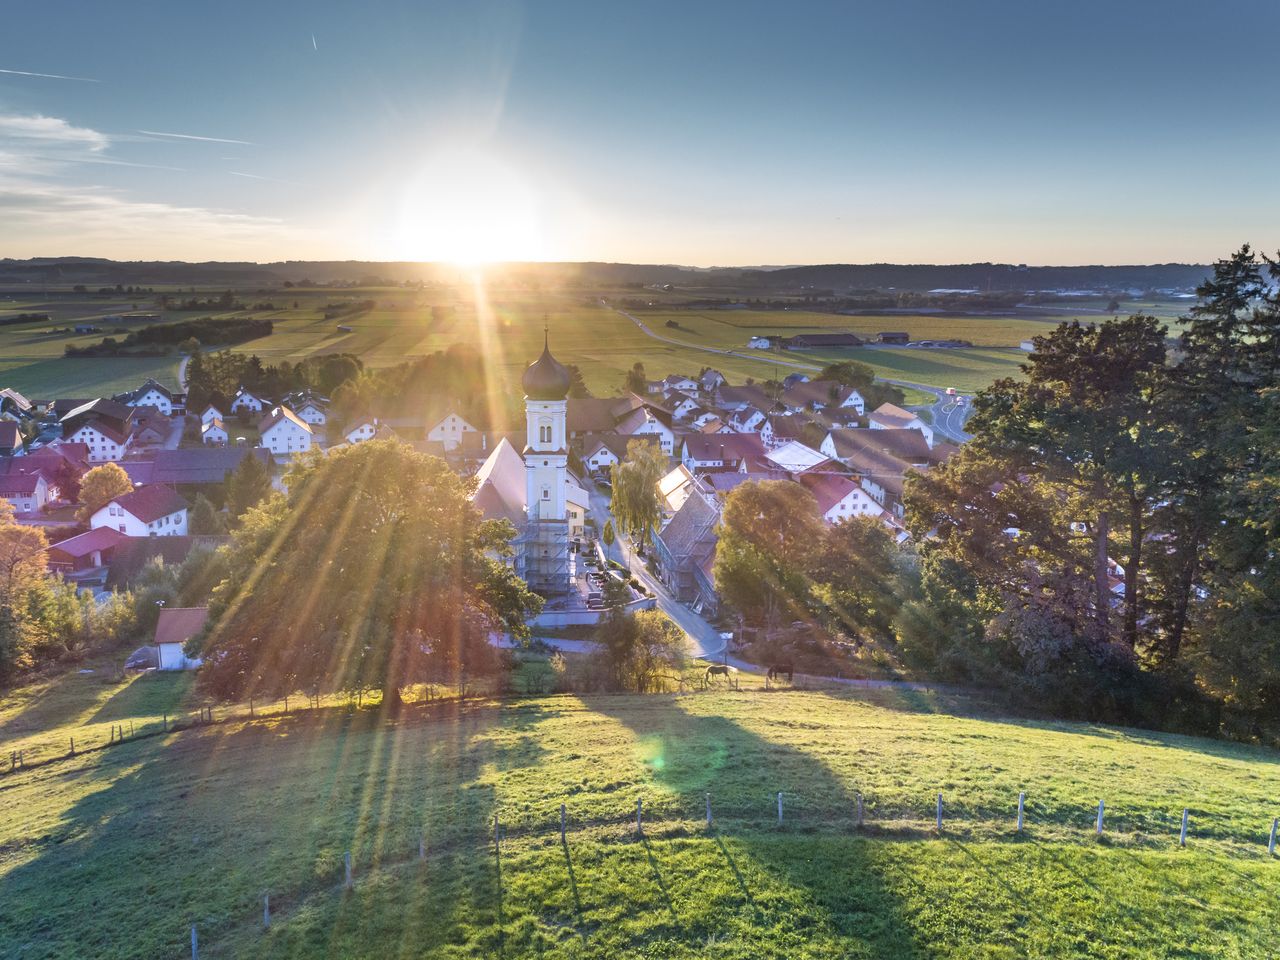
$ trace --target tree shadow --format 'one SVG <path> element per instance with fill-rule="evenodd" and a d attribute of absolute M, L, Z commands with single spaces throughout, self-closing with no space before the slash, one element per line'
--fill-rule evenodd
<path fill-rule="evenodd" d="M 656 821 L 669 817 L 692 821 L 704 817 L 705 793 L 712 793 L 714 847 L 756 927 L 777 927 L 791 922 L 771 903 L 768 908 L 757 902 L 733 850 L 748 859 L 753 870 L 796 891 L 822 907 L 830 932 L 850 954 L 900 957 L 929 956 L 928 947 L 917 940 L 896 896 L 887 886 L 865 842 L 813 843 L 807 835 L 815 831 L 836 832 L 846 824 L 851 836 L 855 797 L 828 767 L 803 751 L 767 740 L 720 716 L 695 714 L 685 709 L 686 698 L 678 695 L 657 695 L 641 698 L 594 698 L 591 707 L 625 725 L 641 743 L 648 743 L 652 759 L 646 764 L 656 795 L 651 808 Z M 662 848 L 641 837 L 653 874 L 659 881 L 673 918 L 679 916 L 679 906 L 662 880 L 659 858 Z M 873 925 L 862 922 L 867 903 L 875 904 L 880 921 Z M 777 824 L 776 790 L 784 790 L 784 821 Z M 695 931 L 685 931 L 693 946 Z M 844 886 L 837 878 L 850 878 Z"/>

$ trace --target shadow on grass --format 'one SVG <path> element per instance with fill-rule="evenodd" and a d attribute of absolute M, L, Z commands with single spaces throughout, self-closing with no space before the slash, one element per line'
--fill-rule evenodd
<path fill-rule="evenodd" d="M 713 833 L 716 850 L 722 856 L 731 889 L 742 898 L 755 928 L 786 928 L 793 920 L 771 899 L 766 905 L 752 894 L 750 883 L 779 882 L 819 908 L 832 935 L 849 954 L 902 957 L 928 956 L 927 947 L 917 941 L 894 893 L 886 885 L 865 843 L 816 844 L 806 834 L 835 811 L 847 817 L 856 802 L 839 778 L 823 764 L 802 751 L 766 740 L 723 717 L 694 714 L 685 709 L 682 697 L 661 695 L 644 698 L 593 698 L 589 705 L 625 725 L 638 738 L 654 787 L 667 796 L 655 805 L 657 811 L 697 819 L 709 791 L 713 797 Z M 647 857 L 674 919 L 683 912 L 662 872 L 661 856 L 669 847 L 642 839 Z M 698 947 L 703 930 L 684 930 L 683 941 L 688 947 Z M 776 790 L 784 790 L 784 825 L 776 823 Z M 699 886 L 712 887 L 713 877 L 698 877 Z M 876 913 L 877 923 L 864 923 L 869 908 Z M 739 865 L 738 856 L 745 857 L 749 871 Z"/>

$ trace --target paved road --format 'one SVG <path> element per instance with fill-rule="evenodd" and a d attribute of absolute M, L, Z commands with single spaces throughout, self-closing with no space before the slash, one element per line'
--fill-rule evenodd
<path fill-rule="evenodd" d="M 963 442 L 971 438 L 962 428 L 968 411 L 968 399 L 963 407 L 956 403 L 956 398 L 947 396 L 945 391 L 935 386 L 900 380 L 881 378 L 885 382 L 918 390 L 932 395 L 936 398 L 932 408 L 935 430 L 947 438 L 957 442 Z M 775 364 L 808 372 L 821 371 L 821 367 L 815 364 L 777 358 L 775 354 L 763 354 L 759 351 L 740 351 L 706 346 L 670 337 L 657 333 L 638 317 L 620 309 L 610 307 L 616 312 L 632 321 L 640 330 L 653 339 L 681 347 L 723 356 L 730 356 Z M 608 307 L 607 302 L 601 301 L 602 305 Z"/>

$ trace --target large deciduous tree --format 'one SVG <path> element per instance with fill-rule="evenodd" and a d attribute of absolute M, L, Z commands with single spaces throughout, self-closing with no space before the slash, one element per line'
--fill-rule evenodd
<path fill-rule="evenodd" d="M 133 487 L 128 475 L 117 463 L 111 462 L 95 467 L 87 472 L 80 481 L 79 498 L 79 507 L 75 516 L 82 521 L 87 522 L 95 512 L 115 498 L 131 492 Z"/>
<path fill-rule="evenodd" d="M 658 499 L 657 484 L 667 471 L 669 460 L 657 443 L 642 439 L 633 439 L 628 442 L 626 459 L 612 470 L 612 482 L 613 488 L 611 509 L 621 528 L 643 548 L 648 544 L 661 518 L 661 506 Z"/>
<path fill-rule="evenodd" d="M 198 678 L 202 688 L 219 697 L 280 695 L 296 690 L 382 690 L 385 705 L 397 706 L 403 686 L 426 681 L 461 682 L 496 665 L 489 637 L 498 630 L 527 637 L 526 619 L 541 603 L 508 564 L 514 530 L 507 521 L 485 521 L 469 500 L 467 486 L 442 460 L 418 454 L 396 441 L 376 441 L 301 459 L 286 475 L 288 494 L 276 494 L 246 514 L 229 552 L 227 576 L 214 592 L 208 629 L 192 644 L 206 659 Z"/>

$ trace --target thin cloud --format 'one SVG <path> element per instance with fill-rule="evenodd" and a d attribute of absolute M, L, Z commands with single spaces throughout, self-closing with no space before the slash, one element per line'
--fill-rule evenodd
<path fill-rule="evenodd" d="M 316 40 L 315 34 L 312 34 L 311 37 L 313 44 L 313 49 L 318 51 L 318 46 Z"/>
<path fill-rule="evenodd" d="M 61 118 L 39 115 L 0 114 L 0 140 L 44 141 L 59 144 L 83 147 L 95 152 L 105 149 L 111 142 L 107 135 L 93 129 L 75 126 Z"/>
<path fill-rule="evenodd" d="M 53 74 L 42 73 L 8 69 L 0 69 L 0 74 L 64 80 L 83 82 L 100 83 L 101 81 L 97 79 Z"/>
<path fill-rule="evenodd" d="M 138 133 L 153 137 L 169 138 L 185 140 L 244 145 L 253 145 L 252 142 L 236 139 L 222 138 L 175 133 L 144 130 L 139 130 Z"/>
<path fill-rule="evenodd" d="M 229 171 L 230 175 L 239 177 L 252 179 L 295 186 L 301 185 L 297 182 L 269 177 L 245 172 Z"/>

